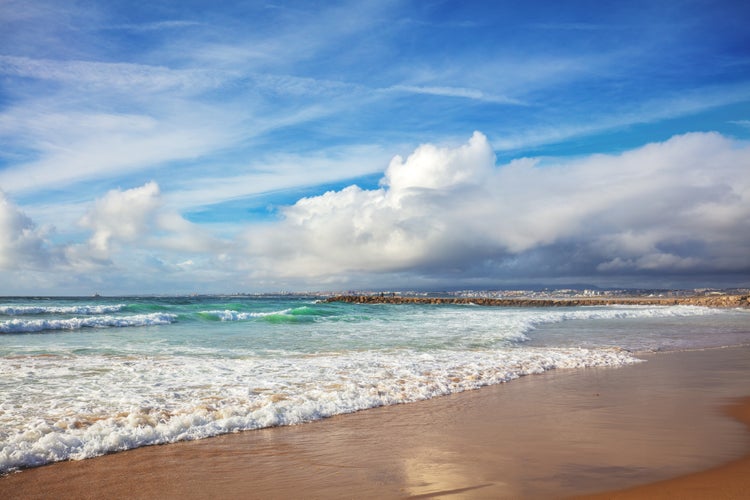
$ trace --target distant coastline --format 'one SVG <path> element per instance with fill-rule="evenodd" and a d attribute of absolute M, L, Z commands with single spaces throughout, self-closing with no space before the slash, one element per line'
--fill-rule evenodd
<path fill-rule="evenodd" d="M 667 297 L 620 296 L 614 297 L 601 296 L 595 297 L 541 299 L 537 298 L 497 298 L 475 297 L 420 297 L 380 294 L 371 295 L 338 295 L 327 298 L 324 302 L 339 302 L 365 304 L 449 304 L 508 307 L 565 307 L 615 305 L 660 305 L 664 306 L 681 305 L 686 305 L 727 308 L 734 308 L 739 307 L 750 308 L 750 295 L 717 295 L 701 296 Z"/>

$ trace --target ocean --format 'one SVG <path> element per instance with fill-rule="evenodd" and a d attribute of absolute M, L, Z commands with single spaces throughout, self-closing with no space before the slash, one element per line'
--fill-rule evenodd
<path fill-rule="evenodd" d="M 199 439 L 238 431 L 301 423 L 380 406 L 414 402 L 557 370 L 593 367 L 619 367 L 640 362 L 639 353 L 710 348 L 750 344 L 750 310 L 716 309 L 692 306 L 596 306 L 561 308 L 512 308 L 465 305 L 375 304 L 325 303 L 315 297 L 285 296 L 193 296 L 173 297 L 0 298 L 0 474 L 62 460 L 87 458 L 149 445 Z"/>

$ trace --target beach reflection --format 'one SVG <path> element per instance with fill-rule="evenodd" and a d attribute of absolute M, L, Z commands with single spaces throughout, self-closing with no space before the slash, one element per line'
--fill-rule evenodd
<path fill-rule="evenodd" d="M 452 498 L 461 498 L 453 496 L 465 493 L 473 498 L 482 497 L 482 490 L 492 489 L 492 495 L 496 497 L 498 485 L 486 480 L 482 470 L 470 466 L 461 460 L 461 456 L 457 453 L 434 447 L 426 447 L 411 450 L 412 454 L 404 459 L 402 463 L 407 494 L 411 497 L 433 497 L 437 495 L 452 495 Z"/>

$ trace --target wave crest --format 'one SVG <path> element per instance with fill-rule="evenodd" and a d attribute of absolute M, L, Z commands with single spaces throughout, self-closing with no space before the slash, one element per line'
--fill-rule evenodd
<path fill-rule="evenodd" d="M 163 325 L 175 322 L 178 316 L 174 314 L 154 313 L 141 315 L 125 316 L 105 316 L 62 319 L 44 319 L 26 320 L 16 319 L 0 322 L 0 333 L 33 333 L 46 331 L 75 330 L 87 328 L 130 327 Z"/>
<path fill-rule="evenodd" d="M 31 315 L 54 314 L 67 314 L 90 315 L 106 314 L 118 312 L 125 308 L 126 304 L 119 304 L 115 305 L 92 305 L 70 306 L 0 306 L 0 315 L 12 316 Z"/>
<path fill-rule="evenodd" d="M 227 309 L 228 310 L 215 310 L 203 311 L 199 313 L 202 317 L 211 320 L 216 320 L 228 322 L 237 321 L 260 320 L 273 323 L 287 323 L 310 322 L 315 321 L 316 317 L 328 315 L 318 309 L 305 306 L 293 308 L 287 308 L 282 310 L 272 311 L 257 311 L 245 312 Z"/>

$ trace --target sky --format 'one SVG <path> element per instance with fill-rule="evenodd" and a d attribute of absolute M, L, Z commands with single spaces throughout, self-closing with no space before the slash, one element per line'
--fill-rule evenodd
<path fill-rule="evenodd" d="M 608 288 L 750 287 L 750 3 L 737 1 L 395 1 L 116 1 L 0 0 L 0 295 L 155 294 L 424 289 L 491 289 L 578 284 Z"/>

